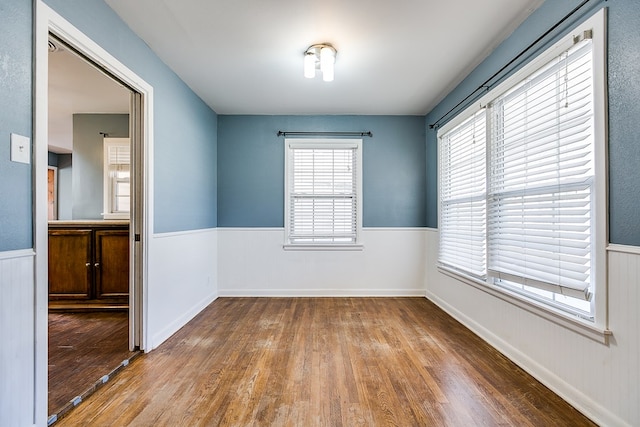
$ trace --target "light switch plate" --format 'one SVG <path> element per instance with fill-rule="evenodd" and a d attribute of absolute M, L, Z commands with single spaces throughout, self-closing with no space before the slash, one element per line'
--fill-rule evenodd
<path fill-rule="evenodd" d="M 30 138 L 17 134 L 11 133 L 11 161 L 29 164 L 30 162 Z"/>

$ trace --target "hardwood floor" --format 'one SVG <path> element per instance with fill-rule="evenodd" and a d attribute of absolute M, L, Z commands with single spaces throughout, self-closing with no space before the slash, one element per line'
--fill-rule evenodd
<path fill-rule="evenodd" d="M 125 310 L 104 312 L 58 313 L 50 312 L 48 316 L 49 321 L 48 398 L 48 414 L 62 415 L 74 405 L 70 401 L 77 396 L 84 397 L 99 381 L 104 376 L 110 374 L 121 365 L 123 361 L 132 357 L 135 353 L 128 350 L 128 314 Z"/>
<path fill-rule="evenodd" d="M 128 367 L 57 424 L 61 426 L 335 426 L 590 426 L 594 425 L 569 405 L 427 300 L 423 298 L 219 298 L 154 352 L 136 358 Z"/>

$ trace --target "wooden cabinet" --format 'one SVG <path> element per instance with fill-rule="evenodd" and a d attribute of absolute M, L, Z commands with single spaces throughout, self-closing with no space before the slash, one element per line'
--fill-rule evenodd
<path fill-rule="evenodd" d="M 87 300 L 93 297 L 91 293 L 93 280 L 93 246 L 92 242 L 93 238 L 92 231 L 84 229 L 66 229 L 62 230 L 49 230 L 49 299 Z"/>
<path fill-rule="evenodd" d="M 99 299 L 107 299 L 112 298 L 123 299 L 128 299 L 129 285 L 129 234 L 128 230 L 94 230 L 94 237 L 95 263 L 94 265 L 95 283 L 95 297 Z"/>
<path fill-rule="evenodd" d="M 77 223 L 66 222 L 49 224 L 49 300 L 54 301 L 68 308 L 74 303 L 83 304 L 90 308 L 92 303 L 96 306 L 124 305 L 128 303 L 129 287 L 129 237 L 128 224 L 113 222 L 95 223 L 81 222 Z"/>

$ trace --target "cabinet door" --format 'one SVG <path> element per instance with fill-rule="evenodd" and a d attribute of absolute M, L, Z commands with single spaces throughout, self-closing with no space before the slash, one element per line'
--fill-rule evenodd
<path fill-rule="evenodd" d="M 95 247 L 96 257 L 95 262 L 96 290 L 98 299 L 115 299 L 128 300 L 129 286 L 129 232 L 126 230 L 97 230 L 95 233 Z"/>
<path fill-rule="evenodd" d="M 83 300 L 91 298 L 92 278 L 92 230 L 50 230 L 48 242 L 48 258 L 49 262 L 48 271 L 49 293 L 50 299 L 60 299 Z"/>

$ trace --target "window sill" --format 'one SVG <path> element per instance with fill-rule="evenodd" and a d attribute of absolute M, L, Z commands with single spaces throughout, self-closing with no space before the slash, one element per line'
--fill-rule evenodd
<path fill-rule="evenodd" d="M 364 245 L 360 244 L 284 244 L 282 248 L 286 251 L 364 251 Z"/>
<path fill-rule="evenodd" d="M 603 344 L 608 345 L 609 339 L 613 334 L 609 329 L 559 310 L 525 298 L 516 293 L 510 292 L 506 289 L 488 284 L 472 277 L 461 274 L 461 273 L 439 265 L 438 268 L 439 272 L 472 286 L 482 291 L 492 295 L 529 312 L 559 325 Z"/>
<path fill-rule="evenodd" d="M 130 217 L 129 213 L 120 214 L 116 213 L 103 213 L 105 214 L 102 214 L 104 220 L 128 220 L 131 218 Z"/>

